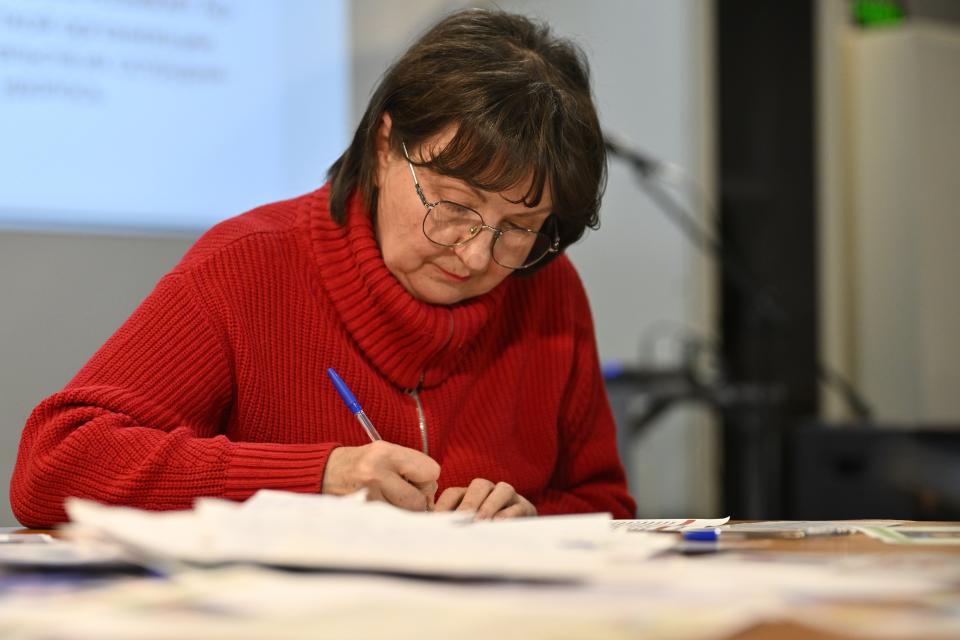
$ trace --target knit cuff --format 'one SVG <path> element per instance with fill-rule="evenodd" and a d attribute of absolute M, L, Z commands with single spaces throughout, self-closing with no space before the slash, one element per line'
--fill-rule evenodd
<path fill-rule="evenodd" d="M 321 443 L 305 445 L 270 444 L 258 443 L 234 443 L 225 481 L 224 498 L 236 500 L 245 500 L 261 489 L 271 489 L 307 493 L 320 493 L 325 466 L 330 453 L 340 443 Z"/>

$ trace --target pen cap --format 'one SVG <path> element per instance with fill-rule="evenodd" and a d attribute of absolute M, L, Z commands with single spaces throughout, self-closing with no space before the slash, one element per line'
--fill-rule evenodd
<path fill-rule="evenodd" d="M 351 412 L 355 414 L 359 413 L 363 410 L 360 405 L 350 390 L 336 372 L 333 368 L 328 368 L 327 372 L 328 376 L 342 399 L 348 407 Z"/>

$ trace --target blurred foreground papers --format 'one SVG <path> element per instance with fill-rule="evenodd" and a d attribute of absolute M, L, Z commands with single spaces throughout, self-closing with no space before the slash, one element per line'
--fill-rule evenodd
<path fill-rule="evenodd" d="M 344 497 L 299 494 L 262 490 L 243 504 L 211 498 L 198 499 L 192 511 L 158 512 L 100 505 L 94 502 L 72 498 L 65 505 L 72 523 L 67 533 L 72 539 L 119 543 L 150 564 L 184 562 L 205 565 L 240 562 L 297 568 L 352 570 L 445 577 L 567 581 L 587 579 L 602 568 L 607 554 L 602 553 L 618 535 L 612 530 L 610 514 L 555 516 L 510 520 L 472 522 L 472 513 L 410 513 L 379 502 L 367 502 L 362 494 Z M 663 546 L 654 545 L 651 554 Z"/>

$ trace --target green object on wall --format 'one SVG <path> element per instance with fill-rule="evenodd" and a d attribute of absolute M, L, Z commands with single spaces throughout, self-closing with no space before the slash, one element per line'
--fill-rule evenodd
<path fill-rule="evenodd" d="M 856 0 L 853 4 L 853 17 L 859 25 L 866 27 L 889 26 L 900 24 L 903 20 L 904 14 L 899 2 L 888 0 Z"/>

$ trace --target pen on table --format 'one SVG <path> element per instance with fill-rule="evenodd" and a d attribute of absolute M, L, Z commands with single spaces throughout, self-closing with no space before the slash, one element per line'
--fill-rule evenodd
<path fill-rule="evenodd" d="M 682 540 L 672 549 L 685 555 L 691 555 L 710 554 L 725 551 L 743 550 L 745 548 L 756 548 L 757 544 L 771 544 L 770 540 L 762 541 L 748 542 L 749 536 L 739 533 L 724 532 L 719 529 L 711 528 L 709 529 L 688 529 L 681 532 Z M 774 536 L 764 536 L 769 538 Z"/>
<path fill-rule="evenodd" d="M 692 541 L 715 542 L 720 539 L 720 530 L 713 528 L 708 528 L 706 529 L 697 529 L 687 530 L 682 532 L 682 539 L 686 541 Z"/>
<path fill-rule="evenodd" d="M 382 439 L 374 426 L 346 384 L 339 376 L 333 368 L 328 368 L 327 373 L 338 393 L 351 412 L 353 413 L 372 441 L 380 441 Z"/>
<path fill-rule="evenodd" d="M 798 539 L 806 536 L 803 530 L 755 531 L 726 530 L 715 528 L 689 529 L 681 532 L 683 540 L 697 542 L 715 542 L 725 539 L 743 540 L 748 539 Z"/>

